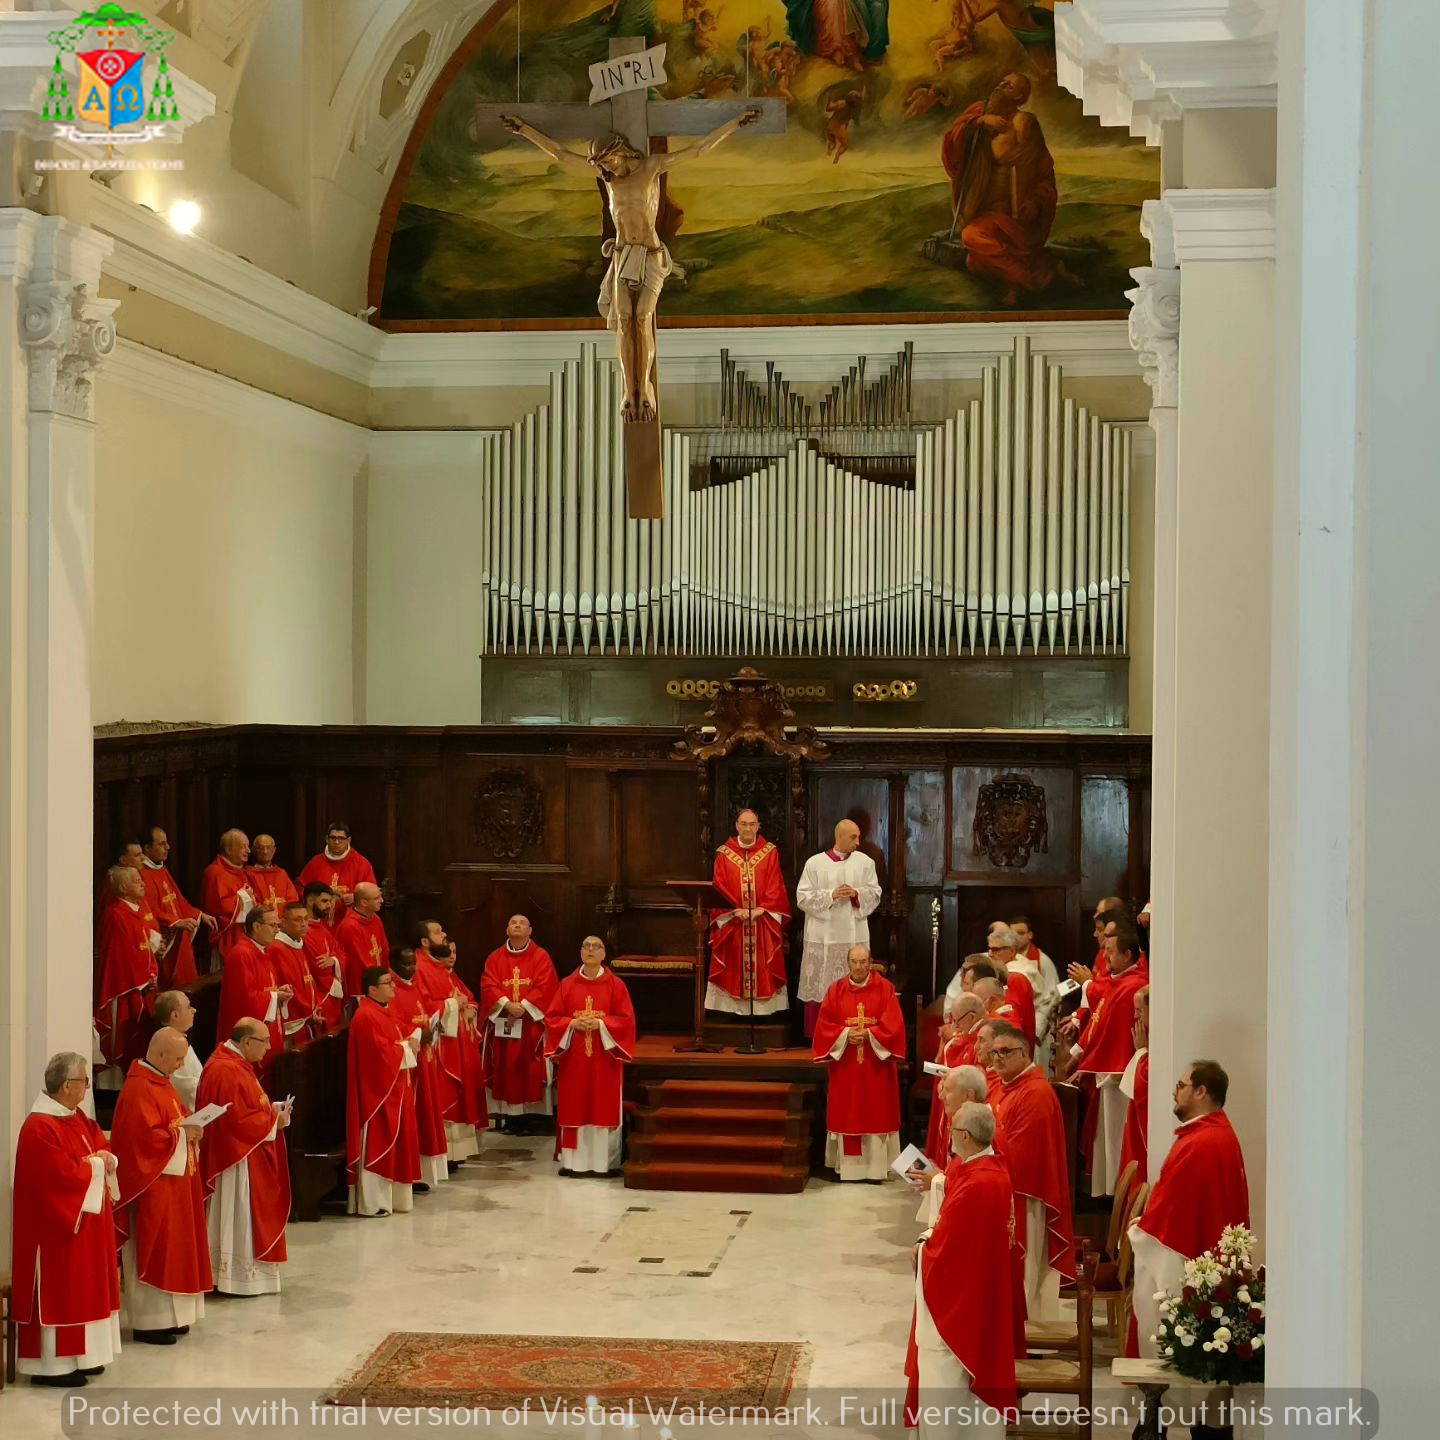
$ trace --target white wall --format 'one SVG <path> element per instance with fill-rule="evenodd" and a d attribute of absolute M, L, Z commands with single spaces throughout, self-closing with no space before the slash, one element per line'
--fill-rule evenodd
<path fill-rule="evenodd" d="M 352 564 L 354 491 L 364 466 L 365 432 L 130 345 L 109 364 L 97 386 L 95 723 L 162 720 L 225 723 L 349 724 L 354 718 Z"/>

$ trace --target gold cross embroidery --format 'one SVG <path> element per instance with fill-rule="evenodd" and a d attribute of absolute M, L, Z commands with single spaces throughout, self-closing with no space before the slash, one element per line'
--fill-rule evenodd
<path fill-rule="evenodd" d="M 606 1017 L 604 1012 L 596 1011 L 593 1007 L 592 996 L 586 995 L 585 1010 L 576 1012 L 573 1018 L 580 1019 L 580 1018 L 602 1020 Z M 593 1055 L 593 1032 L 588 1030 L 584 1032 L 585 1036 L 584 1043 L 587 1056 Z"/>
<path fill-rule="evenodd" d="M 520 989 L 531 985 L 532 981 L 528 979 L 522 979 L 517 964 L 512 971 L 512 975 L 504 986 L 513 990 L 513 1001 L 518 1004 L 520 1000 Z"/>
<path fill-rule="evenodd" d="M 380 963 L 381 956 L 379 943 L 377 937 L 372 934 L 370 941 L 370 952 L 372 959 L 376 964 Z"/>
<path fill-rule="evenodd" d="M 852 1038 L 857 1032 L 862 1038 L 868 1033 L 867 1028 L 878 1023 L 877 1019 L 866 1016 L 863 1001 L 857 1007 L 856 1014 L 846 1021 L 846 1027 L 851 1033 Z M 863 1063 L 865 1056 L 865 1048 L 863 1040 L 856 1047 L 856 1053 L 857 1063 Z"/>

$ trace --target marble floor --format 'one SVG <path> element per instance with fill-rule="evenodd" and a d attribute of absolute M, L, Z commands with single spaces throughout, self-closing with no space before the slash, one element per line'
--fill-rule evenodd
<path fill-rule="evenodd" d="M 807 1390 L 874 1399 L 903 1394 L 903 1355 L 912 1309 L 909 1250 L 917 1232 L 914 1195 L 900 1185 L 840 1185 L 813 1179 L 803 1195 L 715 1195 L 626 1190 L 619 1179 L 561 1179 L 550 1157 L 552 1140 L 491 1135 L 481 1155 L 406 1215 L 367 1220 L 339 1218 L 289 1227 L 289 1258 L 281 1296 L 211 1301 L 204 1320 L 173 1349 L 127 1345 L 119 1361 L 77 1395 L 92 1404 L 170 1387 L 315 1392 L 351 1370 L 389 1331 L 411 1329 L 808 1342 Z M 0 1393 L 0 1435 L 36 1440 L 62 1435 L 174 1434 L 174 1428 L 61 1426 L 65 1392 L 36 1389 L 23 1382 Z M 844 1433 L 895 1433 L 887 1426 L 864 1423 L 852 1409 Z M 196 1434 L 287 1433 L 262 1426 Z M 577 1436 L 587 1426 L 551 1430 Z"/>

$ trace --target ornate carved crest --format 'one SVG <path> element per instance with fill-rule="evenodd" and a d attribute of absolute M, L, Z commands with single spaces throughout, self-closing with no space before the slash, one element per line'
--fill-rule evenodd
<path fill-rule="evenodd" d="M 774 765 L 748 766 L 742 763 L 726 777 L 730 815 L 725 817 L 728 821 L 743 808 L 753 809 L 760 820 L 762 835 L 778 844 L 782 842 L 787 833 L 788 782 L 787 767 Z"/>
<path fill-rule="evenodd" d="M 728 755 L 741 745 L 753 744 L 767 752 L 793 759 L 821 760 L 828 757 L 830 746 L 819 738 L 813 726 L 795 726 L 796 717 L 779 686 L 750 667 L 743 667 L 736 675 L 722 683 L 711 709 L 706 713 L 704 725 L 685 726 L 682 739 L 672 747 L 671 758 L 702 762 Z M 714 727 L 713 737 L 705 737 L 706 726 Z M 793 740 L 786 735 L 787 727 L 793 728 Z"/>
<path fill-rule="evenodd" d="M 1009 868 L 1023 868 L 1028 864 L 1033 850 L 1045 854 L 1048 849 L 1048 824 L 1044 789 L 1022 774 L 1007 772 L 981 786 L 977 799 L 973 831 L 973 854 L 986 856 L 994 866 Z"/>
<path fill-rule="evenodd" d="M 519 770 L 497 770 L 492 772 L 476 799 L 475 813 L 476 829 L 482 846 L 497 860 L 517 860 L 526 849 L 544 845 L 544 806 L 541 788 L 532 777 Z"/>

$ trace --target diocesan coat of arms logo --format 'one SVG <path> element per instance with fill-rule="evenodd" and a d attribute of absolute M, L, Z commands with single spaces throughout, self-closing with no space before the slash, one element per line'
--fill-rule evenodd
<path fill-rule="evenodd" d="M 69 25 L 47 36 L 57 49 L 40 117 L 56 126 L 56 138 L 110 145 L 174 138 L 168 123 L 180 120 L 174 85 L 165 52 L 175 34 L 154 25 L 143 15 L 115 3 L 106 3 L 93 10 L 81 11 Z M 66 56 L 74 56 L 73 72 Z"/>

